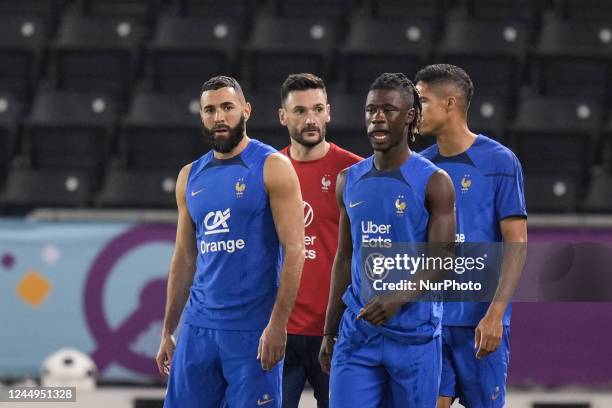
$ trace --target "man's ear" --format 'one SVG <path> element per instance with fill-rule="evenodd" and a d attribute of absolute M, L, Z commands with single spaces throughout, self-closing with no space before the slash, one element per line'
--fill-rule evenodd
<path fill-rule="evenodd" d="M 453 110 L 453 109 L 457 109 L 458 105 L 458 100 L 456 96 L 448 96 L 446 100 L 446 111 L 449 112 Z"/>
<path fill-rule="evenodd" d="M 247 121 L 248 121 L 252 112 L 252 107 L 250 103 L 248 102 L 246 102 L 243 109 L 243 114 L 246 122 Z"/>
<path fill-rule="evenodd" d="M 326 123 L 329 123 L 331 119 L 331 108 L 330 104 L 328 104 L 326 105 L 327 113 Z"/>
<path fill-rule="evenodd" d="M 281 124 L 281 125 L 286 126 L 287 124 L 286 116 L 286 112 L 284 108 L 282 107 L 278 109 L 279 120 Z"/>
<path fill-rule="evenodd" d="M 412 109 L 409 109 L 406 116 L 406 120 L 405 124 L 408 126 L 410 126 L 413 122 L 415 119 L 415 112 L 416 112 L 415 108 L 410 108 Z"/>

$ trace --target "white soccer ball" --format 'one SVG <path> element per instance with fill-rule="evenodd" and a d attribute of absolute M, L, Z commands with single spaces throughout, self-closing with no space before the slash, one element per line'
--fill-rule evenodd
<path fill-rule="evenodd" d="M 71 349 L 65 348 L 53 353 L 46 358 L 43 363 L 41 369 L 41 385 L 45 387 L 76 387 L 80 390 L 92 390 L 96 388 L 97 367 L 91 358 L 87 355 L 75 349 Z"/>

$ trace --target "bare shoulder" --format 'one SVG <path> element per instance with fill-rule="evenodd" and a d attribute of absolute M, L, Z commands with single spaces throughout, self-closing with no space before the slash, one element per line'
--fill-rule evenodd
<path fill-rule="evenodd" d="M 184 198 L 185 193 L 188 179 L 193 163 L 190 163 L 184 166 L 183 166 L 178 175 L 177 178 L 175 191 L 177 200 Z"/>
<path fill-rule="evenodd" d="M 426 193 L 429 201 L 435 201 L 442 200 L 444 201 L 450 199 L 454 202 L 454 195 L 455 195 L 453 183 L 449 175 L 443 170 L 439 169 L 439 170 L 432 174 L 428 182 L 427 189 Z"/>
<path fill-rule="evenodd" d="M 280 153 L 272 153 L 266 158 L 264 166 L 264 184 L 269 191 L 271 187 L 282 185 L 288 183 L 296 183 L 299 187 L 299 182 L 293 166 L 288 158 Z"/>

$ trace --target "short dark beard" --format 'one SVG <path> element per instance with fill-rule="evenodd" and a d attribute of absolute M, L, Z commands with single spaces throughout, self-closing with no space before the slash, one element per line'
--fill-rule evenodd
<path fill-rule="evenodd" d="M 245 118 L 242 114 L 239 123 L 234 127 L 222 126 L 218 126 L 212 129 L 208 129 L 205 125 L 202 125 L 202 133 L 206 141 L 213 150 L 219 153 L 229 153 L 240 143 L 244 136 L 245 122 Z M 224 140 L 216 140 L 214 134 L 215 130 L 221 128 L 228 129 L 229 137 Z"/>
<path fill-rule="evenodd" d="M 289 132 L 291 139 L 305 147 L 314 147 L 316 146 L 325 140 L 326 132 L 326 127 L 325 125 L 321 128 L 315 128 L 317 129 L 312 128 L 314 130 L 319 131 L 319 139 L 312 141 L 308 141 L 301 135 L 311 128 L 305 128 L 301 129 L 298 133 L 293 132 Z"/>

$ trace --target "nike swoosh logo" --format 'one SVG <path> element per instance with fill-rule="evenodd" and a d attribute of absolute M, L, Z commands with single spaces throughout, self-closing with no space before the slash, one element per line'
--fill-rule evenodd
<path fill-rule="evenodd" d="M 265 400 L 258 400 L 257 403 L 258 406 L 262 406 L 267 404 L 273 401 L 275 399 L 269 399 Z"/>
<path fill-rule="evenodd" d="M 191 193 L 191 197 L 193 197 L 197 195 L 205 189 L 199 189 L 201 190 L 193 191 Z"/>
<path fill-rule="evenodd" d="M 349 208 L 353 208 L 363 203 L 364 203 L 364 201 L 360 201 L 355 203 L 350 202 L 349 204 Z"/>

